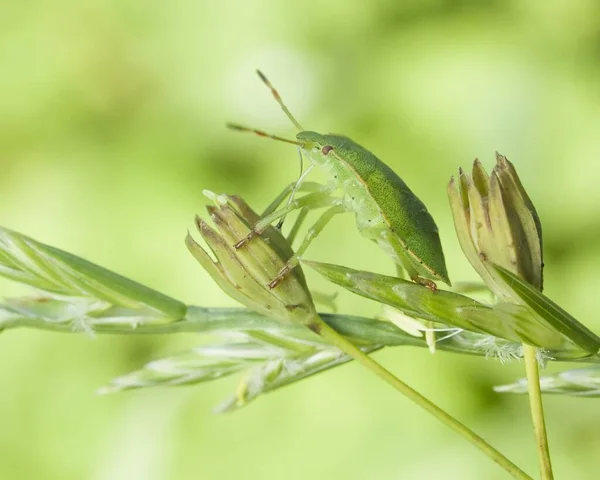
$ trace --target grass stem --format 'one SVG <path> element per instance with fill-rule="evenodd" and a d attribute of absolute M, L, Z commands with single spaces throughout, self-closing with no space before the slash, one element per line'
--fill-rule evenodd
<path fill-rule="evenodd" d="M 553 475 L 543 410 L 539 373 L 539 368 L 536 353 L 536 348 L 532 346 L 523 344 L 523 348 L 528 386 L 528 394 L 532 419 L 540 465 L 541 480 L 553 480 Z"/>
<path fill-rule="evenodd" d="M 448 426 L 508 472 L 516 479 L 527 480 L 533 479 L 529 476 L 497 450 L 463 424 L 395 376 L 368 355 L 338 333 L 318 317 L 309 327 L 334 346 L 338 348 L 364 366 L 409 399 L 424 409 L 443 423 Z"/>

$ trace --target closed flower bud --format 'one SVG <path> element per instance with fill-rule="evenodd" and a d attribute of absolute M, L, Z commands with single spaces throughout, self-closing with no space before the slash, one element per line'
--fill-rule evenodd
<path fill-rule="evenodd" d="M 498 298 L 498 303 L 493 307 L 495 312 L 503 312 L 513 319 L 513 328 L 526 344 L 554 350 L 561 350 L 573 358 L 584 357 L 597 352 L 600 347 L 600 338 L 563 309 L 541 293 L 543 285 L 542 231 L 540 220 L 532 203 L 521 183 L 513 165 L 502 155 L 496 154 L 497 163 L 489 177 L 478 160 L 474 163 L 471 177 L 460 170 L 458 182 L 453 178 L 448 185 L 448 192 L 457 235 L 462 249 L 469 261 L 486 284 Z M 539 329 L 534 329 L 537 322 Z"/>
<path fill-rule="evenodd" d="M 485 282 L 500 299 L 508 300 L 514 296 L 492 266 L 497 265 L 511 272 L 530 284 L 538 291 L 542 291 L 542 242 L 541 225 L 536 210 L 524 189 L 513 166 L 504 156 L 496 154 L 497 163 L 489 176 L 477 159 L 474 163 L 471 177 L 461 170 L 457 182 L 452 178 L 448 187 L 448 192 L 457 234 L 463 251 L 472 265 Z"/>
<path fill-rule="evenodd" d="M 210 227 L 205 221 L 197 216 L 196 225 L 202 237 L 214 255 L 215 260 L 188 234 L 185 243 L 192 254 L 226 293 L 252 310 L 283 322 L 307 324 L 316 316 L 316 311 L 301 268 L 297 267 L 288 274 L 276 288 L 271 289 L 268 284 L 274 279 L 294 252 L 278 229 L 270 226 L 262 233 L 242 248 L 236 249 L 234 244 L 249 233 L 253 225 L 259 220 L 259 216 L 238 196 L 218 195 L 206 192 L 217 204 L 207 208 L 215 228 Z"/>

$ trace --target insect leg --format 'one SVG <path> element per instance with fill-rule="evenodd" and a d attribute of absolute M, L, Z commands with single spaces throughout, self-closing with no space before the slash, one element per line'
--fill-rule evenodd
<path fill-rule="evenodd" d="M 393 249 L 396 254 L 395 257 L 395 261 L 401 265 L 406 271 L 410 279 L 417 284 L 427 287 L 434 292 L 438 291 L 436 283 L 431 280 L 420 276 L 407 257 L 402 248 L 398 248 L 398 243 L 390 232 L 386 230 L 382 230 L 380 234 L 381 238 Z M 396 268 L 400 278 L 404 278 L 399 268 Z"/>
<path fill-rule="evenodd" d="M 295 239 L 296 236 L 301 226 L 305 220 L 309 212 L 309 208 L 304 208 L 300 210 L 300 211 L 287 237 L 287 242 L 291 245 Z"/>
<path fill-rule="evenodd" d="M 438 291 L 437 285 L 434 281 L 427 279 L 416 274 L 415 276 L 410 277 L 412 281 L 418 284 L 426 287 L 433 291 L 434 293 Z"/>
<path fill-rule="evenodd" d="M 292 182 L 284 188 L 262 213 L 261 218 L 266 216 L 274 212 L 281 204 L 291 193 L 297 185 L 297 182 Z M 321 184 L 314 182 L 305 182 L 296 190 L 302 191 L 313 192 L 322 191 L 326 188 Z"/>
<path fill-rule="evenodd" d="M 416 270 L 412 267 L 408 261 L 403 261 L 403 266 L 407 272 L 411 280 L 419 285 L 425 286 L 434 292 L 439 291 L 435 282 L 429 279 L 420 276 Z"/>
<path fill-rule="evenodd" d="M 274 221 L 291 212 L 302 208 L 313 209 L 329 206 L 339 200 L 331 197 L 329 191 L 324 190 L 306 195 L 294 201 L 282 208 L 264 217 L 258 222 L 254 226 L 247 236 L 242 239 L 235 244 L 235 248 L 238 249 L 244 246 L 256 235 L 262 233 L 263 230 Z"/>
<path fill-rule="evenodd" d="M 288 206 L 294 199 L 295 195 L 301 186 L 305 179 L 312 170 L 314 168 L 314 164 L 312 164 L 308 167 L 306 171 L 302 172 L 302 154 L 300 148 L 298 150 L 300 156 L 301 164 L 301 170 L 300 175 L 293 188 L 289 197 L 288 202 Z M 278 221 L 277 228 L 281 229 L 285 220 L 286 216 L 284 216 Z"/>
<path fill-rule="evenodd" d="M 262 213 L 261 218 L 266 216 L 274 212 L 281 204 L 290 194 L 293 190 L 296 182 L 292 182 L 286 186 L 275 198 L 267 207 Z"/>
<path fill-rule="evenodd" d="M 276 277 L 268 284 L 271 289 L 276 287 L 285 277 L 290 271 L 298 265 L 300 256 L 304 253 L 310 244 L 322 231 L 335 215 L 345 212 L 346 209 L 339 199 L 338 203 L 324 212 L 321 216 L 309 230 L 302 243 L 294 255 L 287 261 L 285 266 L 280 271 Z"/>
<path fill-rule="evenodd" d="M 395 268 L 396 266 L 396 274 L 398 278 L 405 279 L 405 272 L 403 267 L 402 266 L 402 265 L 396 263 Z"/>

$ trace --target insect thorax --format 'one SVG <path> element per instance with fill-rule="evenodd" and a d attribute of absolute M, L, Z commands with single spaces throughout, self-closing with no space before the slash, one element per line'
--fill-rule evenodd
<path fill-rule="evenodd" d="M 379 229 L 387 227 L 376 200 L 372 197 L 365 184 L 368 179 L 364 177 L 365 171 L 365 155 L 374 156 L 348 138 L 340 135 L 323 135 L 312 132 L 301 132 L 297 137 L 300 141 L 305 141 L 309 144 L 303 150 L 309 160 L 326 174 L 332 186 L 343 193 L 344 202 L 347 208 L 355 213 L 357 225 L 360 232 L 369 239 L 376 240 L 379 236 Z M 359 163 L 362 168 L 358 171 Z M 367 172 L 371 169 L 367 167 Z"/>

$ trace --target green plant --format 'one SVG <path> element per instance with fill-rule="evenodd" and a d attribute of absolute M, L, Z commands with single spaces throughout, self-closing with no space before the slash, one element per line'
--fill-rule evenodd
<path fill-rule="evenodd" d="M 460 172 L 457 189 L 455 180 L 450 181 L 449 192 L 456 228 L 463 251 L 498 301 L 490 305 L 460 293 L 440 290 L 436 292 L 406 280 L 319 262 L 301 261 L 335 284 L 388 307 L 379 319 L 317 313 L 302 268 L 294 268 L 275 289 L 267 285 L 293 254 L 290 244 L 277 228 L 269 226 L 242 250 L 234 247 L 236 239 L 244 237 L 259 218 L 239 196 L 211 195 L 215 204 L 207 208 L 216 230 L 198 217 L 197 226 L 214 259 L 189 234 L 185 242 L 193 255 L 223 290 L 248 308 L 244 309 L 204 308 L 185 304 L 68 253 L 0 227 L 0 275 L 35 288 L 39 295 L 6 299 L 0 306 L 0 330 L 25 327 L 64 332 L 147 334 L 194 332 L 210 333 L 220 339 L 186 352 L 151 362 L 136 371 L 115 379 L 99 391 L 103 393 L 157 386 L 190 385 L 240 373 L 240 381 L 234 394 L 217 407 L 217 411 L 231 411 L 246 405 L 259 396 L 355 359 L 462 435 L 516 478 L 530 478 L 480 437 L 376 363 L 367 354 L 386 347 L 414 346 L 501 359 L 525 358 L 528 380 L 496 390 L 529 394 L 539 452 L 542 478 L 552 478 L 541 400 L 538 361 L 564 361 L 599 364 L 600 339 L 542 293 L 541 223 L 510 162 L 500 155 L 490 177 L 476 161 L 472 177 Z M 596 365 L 542 380 L 542 392 L 597 395 Z M 417 329 L 426 332 L 425 338 L 395 326 L 402 317 L 416 321 Z M 452 328 L 454 334 L 440 333 Z"/>

